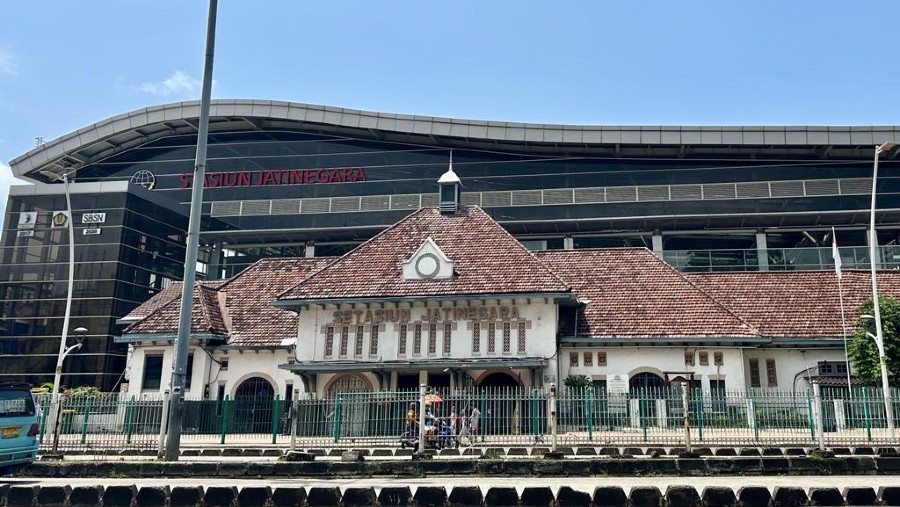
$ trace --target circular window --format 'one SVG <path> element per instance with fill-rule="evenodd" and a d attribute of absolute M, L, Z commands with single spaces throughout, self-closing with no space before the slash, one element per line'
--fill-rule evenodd
<path fill-rule="evenodd" d="M 438 273 L 440 266 L 438 258 L 434 255 L 430 253 L 424 254 L 416 260 L 415 265 L 416 273 L 423 278 L 434 278 Z"/>

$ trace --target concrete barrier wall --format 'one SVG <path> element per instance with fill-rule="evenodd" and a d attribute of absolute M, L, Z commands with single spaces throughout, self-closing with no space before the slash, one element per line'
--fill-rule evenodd
<path fill-rule="evenodd" d="M 694 487 L 673 485 L 663 490 L 645 486 L 626 488 L 611 486 L 597 487 L 590 493 L 562 485 L 555 494 L 550 487 L 526 487 L 520 490 L 509 487 L 494 487 L 484 491 L 477 486 L 452 487 L 448 492 L 444 487 L 420 486 L 413 491 L 407 487 L 360 488 L 314 487 L 307 489 L 300 487 L 151 487 L 123 486 L 93 487 L 0 485 L 0 505 L 8 507 L 346 507 L 404 506 L 419 507 L 617 507 L 786 506 L 900 505 L 900 487 L 882 487 L 876 490 L 870 487 L 839 488 L 835 487 L 815 487 L 808 490 L 797 487 L 777 487 L 772 490 L 762 486 L 743 487 L 736 490 L 726 487 L 708 487 L 698 491 Z"/>
<path fill-rule="evenodd" d="M 360 461 L 268 461 L 186 461 L 178 462 L 138 461 L 124 462 L 80 461 L 62 462 L 40 461 L 26 466 L 18 475 L 22 477 L 96 477 L 103 478 L 115 476 L 139 478 L 174 477 L 231 477 L 242 478 L 289 477 L 422 476 L 471 474 L 478 475 L 533 476 L 647 476 L 790 475 L 900 475 L 900 457 L 854 456 L 828 458 L 800 456 L 720 457 L 649 459 L 645 458 L 539 459 L 468 459 L 444 460 L 376 459 Z"/>

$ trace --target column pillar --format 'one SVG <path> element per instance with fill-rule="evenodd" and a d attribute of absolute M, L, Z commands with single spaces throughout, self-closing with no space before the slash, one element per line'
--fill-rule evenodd
<path fill-rule="evenodd" d="M 872 243 L 874 243 L 876 253 L 875 258 L 870 260 L 870 262 L 873 262 L 876 270 L 881 269 L 882 265 L 881 258 L 881 251 L 878 243 L 877 236 L 877 231 L 869 229 L 867 231 L 867 239 L 869 243 L 866 245 L 871 247 Z"/>
<path fill-rule="evenodd" d="M 756 234 L 756 246 L 759 271 L 769 271 L 767 239 L 766 235 L 764 231 L 758 231 Z"/>
<path fill-rule="evenodd" d="M 305 246 L 304 253 L 304 257 L 310 258 L 315 256 L 315 247 L 313 243 L 312 242 L 308 242 Z"/>
<path fill-rule="evenodd" d="M 207 275 L 208 279 L 213 280 L 222 278 L 222 272 L 223 251 L 221 242 L 217 242 L 213 244 L 209 254 L 208 270 Z"/>
<path fill-rule="evenodd" d="M 663 254 L 663 240 L 662 235 L 659 231 L 655 231 L 652 235 L 651 239 L 653 252 L 659 257 L 662 258 Z"/>
<path fill-rule="evenodd" d="M 564 241 L 563 245 L 563 249 L 568 250 L 573 250 L 574 248 L 574 238 L 571 238 L 573 237 L 566 235 L 568 236 L 564 236 L 563 241 Z"/>

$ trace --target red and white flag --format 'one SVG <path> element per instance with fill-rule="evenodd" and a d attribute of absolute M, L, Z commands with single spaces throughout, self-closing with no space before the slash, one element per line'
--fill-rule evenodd
<path fill-rule="evenodd" d="M 832 229 L 832 255 L 834 262 L 834 266 L 837 278 L 841 280 L 841 268 L 842 264 L 835 233 L 834 226 Z"/>

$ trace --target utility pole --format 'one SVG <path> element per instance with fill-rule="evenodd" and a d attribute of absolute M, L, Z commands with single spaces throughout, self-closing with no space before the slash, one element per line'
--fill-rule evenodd
<path fill-rule="evenodd" d="M 165 452 L 165 460 L 177 461 L 180 453 L 180 438 L 182 429 L 185 373 L 191 329 L 192 299 L 195 280 L 202 203 L 203 187 L 205 173 L 210 103 L 214 53 L 217 0 L 210 0 L 209 5 L 204 73 L 203 75 L 200 117 L 190 210 L 189 225 L 186 240 L 186 252 L 177 339 L 175 343 L 169 412 L 168 429 Z"/>

